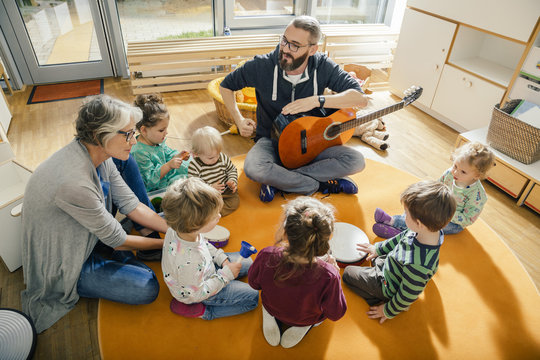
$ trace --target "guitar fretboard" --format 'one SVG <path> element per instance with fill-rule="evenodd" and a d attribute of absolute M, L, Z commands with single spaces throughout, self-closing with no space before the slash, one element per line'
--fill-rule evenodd
<path fill-rule="evenodd" d="M 401 109 L 404 107 L 404 101 L 395 104 L 379 110 L 361 116 L 350 120 L 340 124 L 339 127 L 339 133 L 341 133 L 354 128 L 362 124 L 378 118 L 386 115 Z"/>

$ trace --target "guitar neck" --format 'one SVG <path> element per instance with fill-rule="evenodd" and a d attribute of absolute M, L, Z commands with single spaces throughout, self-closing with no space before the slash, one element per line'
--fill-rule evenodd
<path fill-rule="evenodd" d="M 387 107 L 359 117 L 358 116 L 354 119 L 344 122 L 339 125 L 339 133 L 347 131 L 367 122 L 381 117 L 402 109 L 405 106 L 403 101 L 395 104 Z"/>

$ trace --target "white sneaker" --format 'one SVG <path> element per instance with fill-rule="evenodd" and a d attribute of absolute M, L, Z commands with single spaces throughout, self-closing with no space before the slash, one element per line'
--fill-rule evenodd
<path fill-rule="evenodd" d="M 293 347 L 299 343 L 311 328 L 313 326 L 305 326 L 303 327 L 291 327 L 285 331 L 281 337 L 281 341 L 280 342 L 281 346 L 285 348 L 289 348 Z"/>
<path fill-rule="evenodd" d="M 274 317 L 268 313 L 266 309 L 262 305 L 263 328 L 263 333 L 266 340 L 271 346 L 277 346 L 280 342 L 280 332 L 279 327 Z"/>

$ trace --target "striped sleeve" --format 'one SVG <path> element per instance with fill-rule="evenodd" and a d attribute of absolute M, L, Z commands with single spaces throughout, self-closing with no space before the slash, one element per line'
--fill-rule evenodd
<path fill-rule="evenodd" d="M 401 238 L 405 236 L 406 232 L 405 231 L 401 233 L 392 238 L 386 240 L 375 244 L 375 248 L 378 256 L 386 255 L 387 254 L 391 252 L 399 242 L 400 242 Z"/>
<path fill-rule="evenodd" d="M 406 310 L 420 295 L 431 278 L 433 274 L 433 270 L 414 264 L 409 264 L 398 270 L 394 269 L 389 272 L 395 276 L 394 280 L 398 280 L 396 274 L 399 274 L 401 277 L 397 291 L 385 305 L 383 309 L 385 316 L 389 319 L 393 318 L 401 312 Z"/>
<path fill-rule="evenodd" d="M 225 181 L 232 180 L 237 184 L 238 184 L 238 175 L 237 170 L 235 166 L 227 155 L 223 153 L 221 153 L 221 159 L 225 167 L 226 179 Z"/>

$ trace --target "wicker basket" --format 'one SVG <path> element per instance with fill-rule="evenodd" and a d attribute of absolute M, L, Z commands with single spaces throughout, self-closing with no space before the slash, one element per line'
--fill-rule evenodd
<path fill-rule="evenodd" d="M 217 113 L 220 120 L 229 125 L 234 125 L 234 121 L 229 112 L 225 106 L 223 100 L 219 91 L 220 84 L 224 77 L 223 77 L 212 80 L 209 84 L 207 88 L 209 92 L 213 98 Z M 256 104 L 242 103 L 237 103 L 239 109 L 243 117 L 251 119 L 256 121 L 256 110 L 257 106 Z"/>
<path fill-rule="evenodd" d="M 520 102 L 522 100 L 512 100 L 506 104 L 504 108 L 501 110 L 498 103 L 494 108 L 492 117 L 487 135 L 487 141 L 492 147 L 509 156 L 525 164 L 530 164 L 540 159 L 540 129 L 511 116 L 510 114 Z"/>

